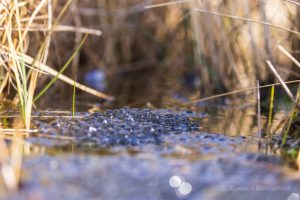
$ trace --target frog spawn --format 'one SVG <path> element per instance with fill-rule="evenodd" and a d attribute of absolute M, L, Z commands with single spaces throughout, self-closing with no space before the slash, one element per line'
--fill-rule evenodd
<path fill-rule="evenodd" d="M 107 110 L 103 113 L 94 113 L 84 117 L 81 119 L 62 119 L 60 118 L 55 120 L 50 123 L 40 123 L 36 124 L 42 133 L 48 134 L 50 130 L 56 130 L 54 131 L 61 135 L 75 137 L 80 146 L 89 147 L 122 145 L 127 146 L 133 146 L 152 143 L 153 144 L 161 144 L 166 136 L 172 134 L 180 134 L 184 132 L 198 131 L 199 125 L 190 121 L 188 114 L 177 114 L 165 111 L 166 112 L 157 112 L 146 109 L 133 109 L 125 107 L 126 108 L 111 110 Z"/>

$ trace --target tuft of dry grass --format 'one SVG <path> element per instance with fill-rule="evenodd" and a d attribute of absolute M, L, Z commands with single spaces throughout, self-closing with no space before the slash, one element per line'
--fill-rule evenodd
<path fill-rule="evenodd" d="M 72 1 L 70 0 L 66 1 L 58 13 L 55 19 L 53 17 L 53 2 L 50 0 L 34 1 L 20 1 L 14 0 L 12 1 L 2 1 L 0 5 L 0 11 L 1 15 L 0 24 L 0 67 L 2 80 L 0 83 L 0 99 L 13 98 L 13 104 L 19 104 L 24 122 L 24 126 L 28 129 L 30 128 L 30 119 L 32 108 L 34 103 L 33 99 L 39 78 L 44 74 L 49 74 L 58 78 L 69 84 L 74 85 L 80 89 L 102 98 L 112 99 L 112 97 L 84 86 L 63 75 L 47 65 L 52 34 L 55 32 L 63 31 L 90 34 L 101 35 L 101 31 L 82 27 L 75 27 L 57 24 L 67 10 Z M 30 57 L 30 52 L 36 52 Z"/>
<path fill-rule="evenodd" d="M 1 46 L 0 45 L 1 53 L 0 51 L 1 74 L 5 77 L 1 84 L 1 98 L 5 98 L 9 96 L 13 96 L 13 104 L 20 104 L 20 108 L 24 121 L 24 125 L 28 130 L 30 127 L 30 117 L 33 104 L 33 98 L 38 79 L 40 75 L 39 69 L 35 69 L 31 65 L 37 62 L 42 63 L 46 63 L 49 51 L 50 37 L 48 33 L 52 28 L 52 16 L 51 1 L 46 0 L 29 2 L 27 1 L 20 1 L 15 0 L 11 1 L 2 1 L 0 8 L 1 17 L 0 26 L 2 28 L 0 32 Z M 40 46 L 34 62 L 28 63 L 24 60 L 24 56 L 31 47 L 30 44 L 30 33 L 32 26 L 35 26 L 42 23 L 45 28 L 44 32 L 41 32 L 42 38 L 40 42 Z M 16 96 L 12 90 L 16 91 Z"/>

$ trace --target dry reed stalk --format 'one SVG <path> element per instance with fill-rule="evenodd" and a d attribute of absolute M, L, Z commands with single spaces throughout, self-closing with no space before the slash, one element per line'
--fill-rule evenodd
<path fill-rule="evenodd" d="M 292 0 L 282 0 L 287 2 L 290 3 L 291 3 L 295 5 L 300 6 L 300 3 Z"/>
<path fill-rule="evenodd" d="M 271 61 L 267 60 L 266 61 L 268 66 L 272 72 L 276 77 L 289 97 L 295 104 L 296 102 L 296 100 L 294 96 L 289 89 L 278 73 L 272 64 Z"/>
<path fill-rule="evenodd" d="M 197 1 L 191 0 L 178 0 L 176 1 L 172 1 L 164 3 L 161 3 L 150 5 L 145 6 L 145 9 L 150 9 L 155 8 L 168 6 L 177 5 L 180 3 L 184 3 L 191 2 L 195 3 Z"/>
<path fill-rule="evenodd" d="M 227 14 L 220 13 L 218 12 L 210 11 L 208 10 L 195 8 L 196 13 L 197 12 L 209 14 L 222 17 L 230 18 L 238 20 L 246 21 L 256 23 L 265 25 L 271 27 L 279 29 L 286 31 L 287 31 L 296 35 L 300 35 L 300 32 L 284 27 L 271 23 L 259 20 L 252 19 L 238 16 Z"/>
<path fill-rule="evenodd" d="M 228 96 L 244 92 L 258 89 L 257 85 L 256 87 L 251 87 L 238 90 L 233 91 L 220 94 L 210 96 L 199 99 L 196 99 L 192 101 L 188 102 L 190 103 L 185 103 L 188 105 L 206 101 L 213 100 L 219 98 Z M 263 85 L 259 86 L 260 89 L 265 88 L 269 88 L 267 87 L 282 85 L 281 83 L 275 83 L 271 84 Z M 283 83 L 287 84 L 291 84 L 300 83 L 300 80 L 294 80 L 292 81 L 286 81 Z"/>
<path fill-rule="evenodd" d="M 100 30 L 87 28 L 83 27 L 77 27 L 65 25 L 58 25 L 52 30 L 55 32 L 73 32 L 81 34 L 88 34 L 97 36 L 101 36 L 102 34 L 102 32 Z M 49 30 L 49 28 L 45 27 L 42 25 L 37 25 L 27 28 L 22 28 L 22 27 L 18 29 L 17 28 L 13 28 L 12 31 L 17 31 L 21 30 L 21 31 L 36 32 L 48 32 Z M 4 27 L 0 27 L 0 31 L 4 31 Z"/>
<path fill-rule="evenodd" d="M 295 63 L 296 66 L 300 68 L 300 62 L 288 52 L 285 48 L 280 45 L 277 46 L 279 50 L 285 54 L 293 63 Z"/>

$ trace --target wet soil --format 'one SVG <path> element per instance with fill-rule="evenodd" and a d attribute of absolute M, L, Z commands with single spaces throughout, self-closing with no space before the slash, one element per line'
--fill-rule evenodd
<path fill-rule="evenodd" d="M 3 194 L 0 199 L 136 199 L 229 199 L 287 199 L 300 193 L 300 177 L 296 169 L 289 167 L 275 151 L 270 152 L 266 141 L 257 137 L 255 133 L 246 135 L 242 134 L 224 135 L 221 130 L 217 133 L 204 132 L 203 123 L 208 114 L 185 110 L 180 111 L 121 108 L 123 109 L 107 110 L 101 113 L 77 113 L 75 117 L 41 118 L 48 113 L 36 113 L 39 117 L 33 121 L 34 126 L 40 131 L 28 138 L 26 141 L 44 148 L 43 153 L 24 157 L 21 190 L 17 193 Z"/>

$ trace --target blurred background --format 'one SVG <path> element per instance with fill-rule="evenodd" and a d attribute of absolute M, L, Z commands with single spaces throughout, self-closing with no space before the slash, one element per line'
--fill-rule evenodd
<path fill-rule="evenodd" d="M 281 45 L 299 60 L 300 52 L 299 35 L 277 28 L 257 23 L 220 16 L 208 12 L 213 12 L 232 15 L 265 22 L 296 31 L 300 31 L 300 7 L 290 2 L 282 0 L 215 0 L 211 1 L 199 0 L 187 1 L 174 3 L 169 5 L 145 9 L 146 6 L 164 3 L 169 1 L 155 0 L 74 0 L 59 24 L 98 29 L 102 31 L 102 36 L 89 36 L 87 41 L 65 74 L 81 83 L 115 96 L 114 107 L 120 107 L 125 105 L 138 106 L 144 106 L 148 103 L 155 106 L 174 101 L 187 101 L 234 90 L 256 86 L 258 80 L 263 84 L 276 82 L 274 76 L 267 67 L 265 60 L 270 59 L 284 80 L 290 80 L 299 79 L 300 71 L 276 46 Z M 76 45 L 83 39 L 83 33 L 57 32 L 52 35 L 48 64 L 53 67 L 62 66 L 72 54 Z M 50 105 L 53 101 L 50 97 L 54 94 L 72 96 L 72 87 L 58 80 L 40 104 Z M 66 1 L 53 0 L 54 16 L 58 14 Z M 32 56 L 37 52 L 33 44 L 27 53 Z M 240 97 L 255 96 L 253 92 L 237 95 Z M 95 99 L 87 94 L 82 94 L 83 98 L 90 100 Z M 48 80 L 46 76 L 40 80 L 40 86 Z M 36 32 L 30 40 L 40 39 Z"/>

